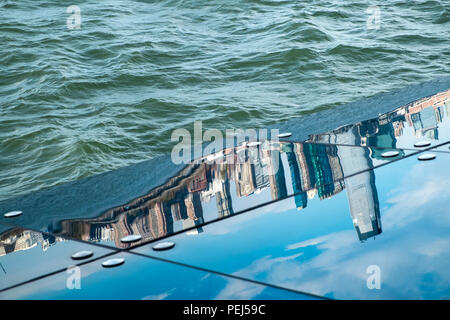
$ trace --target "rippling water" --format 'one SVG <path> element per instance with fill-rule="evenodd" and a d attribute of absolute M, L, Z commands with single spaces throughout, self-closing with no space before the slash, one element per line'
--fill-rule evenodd
<path fill-rule="evenodd" d="M 381 24 L 379 29 L 367 29 L 367 1 L 304 1 L 238 0 L 88 1 L 41 1 L 33 0 L 7 1 L 1 0 L 0 8 L 0 199 L 80 178 L 158 156 L 171 150 L 171 130 L 184 127 L 191 130 L 194 119 L 202 119 L 204 128 L 260 127 L 327 108 L 339 109 L 339 105 L 375 94 L 450 74 L 450 1 L 380 1 Z M 74 3 L 81 8 L 81 29 L 68 30 L 66 8 Z"/>

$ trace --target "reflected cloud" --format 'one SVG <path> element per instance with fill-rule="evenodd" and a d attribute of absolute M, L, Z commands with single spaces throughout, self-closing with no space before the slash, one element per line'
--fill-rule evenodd
<path fill-rule="evenodd" d="M 220 291 L 218 295 L 213 299 L 218 300 L 249 300 L 253 299 L 260 294 L 266 288 L 260 285 L 245 281 L 241 281 L 233 279 L 228 281 L 224 289 Z"/>
<path fill-rule="evenodd" d="M 144 300 L 164 300 L 169 297 L 174 289 L 167 292 L 166 292 L 159 294 L 155 295 L 147 296 L 141 299 Z"/>
<path fill-rule="evenodd" d="M 440 205 L 447 206 L 450 195 L 450 172 L 445 171 L 437 175 L 432 176 L 428 175 L 425 183 L 422 178 L 425 174 L 423 167 L 413 167 L 411 175 L 407 183 L 400 184 L 396 191 L 397 196 L 390 198 L 385 202 L 392 206 L 385 209 L 383 217 L 384 224 L 386 228 L 391 229 L 401 227 L 412 222 L 423 218 L 427 216 L 432 219 L 440 221 L 442 225 L 450 225 L 450 217 L 446 215 L 437 216 L 430 206 L 430 203 L 434 203 L 434 207 Z"/>

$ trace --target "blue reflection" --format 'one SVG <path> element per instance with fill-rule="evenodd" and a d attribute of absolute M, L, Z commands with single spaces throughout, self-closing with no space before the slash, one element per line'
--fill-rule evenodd
<path fill-rule="evenodd" d="M 80 289 L 70 289 L 65 286 L 67 279 L 67 274 L 63 272 L 29 284 L 9 290 L 4 294 L 10 299 L 131 299 L 154 300 L 188 299 L 192 300 L 201 299 L 315 299 L 315 297 L 273 288 L 250 282 L 221 276 L 193 269 L 175 265 L 129 254 L 119 255 L 125 258 L 125 264 L 117 268 L 105 269 L 100 266 L 100 262 L 92 263 L 81 267 Z"/>

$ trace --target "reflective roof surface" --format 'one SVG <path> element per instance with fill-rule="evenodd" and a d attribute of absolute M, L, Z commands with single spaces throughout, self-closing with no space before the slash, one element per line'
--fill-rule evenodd
<path fill-rule="evenodd" d="M 450 158 L 450 89 L 400 106 L 375 118 L 345 125 L 330 131 L 311 133 L 307 141 L 296 141 L 296 133 L 280 141 L 269 139 L 256 146 L 238 144 L 182 166 L 171 165 L 170 158 L 141 164 L 59 187 L 0 202 L 0 298 L 5 299 L 258 299 L 450 299 L 450 212 L 448 208 L 450 184 L 448 166 Z M 125 259 L 121 265 L 109 269 L 101 263 L 115 258 Z M 420 161 L 418 156 L 431 153 L 437 156 L 434 160 Z M 153 245 L 171 242 L 168 250 L 154 250 Z M 3 215 L 14 210 L 24 211 L 21 216 L 7 218 Z M 89 254 L 86 259 L 74 260 L 71 256 L 76 253 Z"/>

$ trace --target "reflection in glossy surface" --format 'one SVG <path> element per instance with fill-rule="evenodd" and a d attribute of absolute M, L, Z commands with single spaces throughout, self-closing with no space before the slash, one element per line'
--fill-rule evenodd
<path fill-rule="evenodd" d="M 345 154 L 350 149 L 340 149 L 341 153 L 341 159 L 345 159 L 341 163 L 345 176 L 349 176 L 345 172 L 352 171 L 355 167 L 364 172 L 348 177 L 344 179 L 345 186 L 347 190 L 347 195 L 353 223 L 361 241 L 381 233 L 381 222 L 379 216 L 380 214 L 378 196 L 375 181 L 375 175 L 373 170 L 367 170 L 372 167 L 370 158 L 365 155 L 365 149 L 355 149 L 351 150 L 351 154 Z"/>
<path fill-rule="evenodd" d="M 307 205 L 308 198 L 317 194 L 322 200 L 341 191 L 344 187 L 342 179 L 368 168 L 375 167 L 389 160 L 397 159 L 412 151 L 396 149 L 400 154 L 392 159 L 384 159 L 381 154 L 394 148 L 414 148 L 414 144 L 425 139 L 436 144 L 450 137 L 450 90 L 429 97 L 421 99 L 374 119 L 343 127 L 329 133 L 313 135 L 309 141 L 344 145 L 331 145 L 291 142 L 282 142 L 271 145 L 264 144 L 251 148 L 240 147 L 227 149 L 217 152 L 217 160 L 224 159 L 223 163 L 197 162 L 192 163 L 164 184 L 125 204 L 105 211 L 96 218 L 74 219 L 62 221 L 51 216 L 45 219 L 48 223 L 38 227 L 47 232 L 93 242 L 100 242 L 120 248 L 126 248 L 171 234 L 181 230 L 190 229 L 191 234 L 200 233 L 205 222 L 232 215 L 239 212 L 296 194 L 297 207 L 301 209 Z M 367 165 L 343 170 L 347 157 L 370 157 Z M 140 234 L 143 240 L 130 244 L 121 243 L 120 239 L 132 234 Z M 369 146 L 364 151 L 353 146 Z"/>
<path fill-rule="evenodd" d="M 450 90 L 448 90 L 426 98 L 421 99 L 382 115 L 377 118 L 346 126 L 337 129 L 331 132 L 312 135 L 308 141 L 315 142 L 332 143 L 352 145 L 373 146 L 388 148 L 413 148 L 415 143 L 424 139 L 435 142 L 445 142 L 450 139 Z M 353 132 L 353 137 L 348 137 L 347 132 Z"/>
<path fill-rule="evenodd" d="M 346 181 L 347 195 L 340 193 L 324 201 L 316 199 L 310 201 L 307 208 L 300 213 L 296 209 L 295 200 L 290 198 L 241 215 L 205 226 L 203 233 L 193 237 L 183 234 L 168 238 L 178 244 L 173 251 L 154 253 L 148 245 L 131 250 L 137 252 L 244 277 L 292 289 L 338 299 L 450 299 L 450 237 L 450 217 L 448 207 L 450 196 L 450 172 L 447 170 L 450 154 L 442 154 L 432 162 L 421 162 L 412 157 L 357 175 Z M 367 286 L 367 268 L 374 265 L 381 269 L 381 290 L 370 290 Z M 383 220 L 383 231 L 381 235 L 381 220 Z M 371 237 L 366 241 L 359 241 Z"/>
<path fill-rule="evenodd" d="M 126 248 L 182 230 L 190 229 L 189 234 L 197 234 L 202 232 L 202 224 L 208 221 L 232 215 L 255 206 L 281 199 L 294 194 L 296 205 L 299 210 L 306 207 L 309 199 L 317 195 L 321 199 L 326 199 L 342 191 L 347 183 L 351 187 L 348 192 L 353 208 L 355 224 L 359 225 L 358 229 L 362 240 L 366 239 L 369 235 L 381 232 L 381 228 L 376 222 L 377 215 L 376 192 L 369 172 L 364 181 L 357 181 L 350 176 L 385 162 L 379 149 L 345 146 L 283 142 L 279 143 L 264 144 L 260 147 L 227 149 L 222 153 L 226 156 L 221 163 L 204 161 L 192 163 L 177 176 L 172 178 L 168 183 L 125 205 L 109 210 L 96 219 L 82 219 L 62 221 L 62 230 L 49 230 L 82 240 L 99 241 L 122 248 Z M 142 236 L 142 240 L 132 243 L 124 243 L 120 241 L 124 236 L 135 234 Z M 356 211 L 370 207 L 370 218 L 364 218 Z M 405 155 L 405 151 L 399 150 L 399 155 L 396 159 Z M 367 189 L 359 187 L 363 182 Z M 351 136 L 353 132 L 346 132 L 347 136 Z"/>
<path fill-rule="evenodd" d="M 27 250 L 39 245 L 43 252 L 49 249 L 48 248 L 54 245 L 58 242 L 64 241 L 64 239 L 50 235 L 36 232 L 30 230 L 26 230 L 18 228 L 14 229 L 1 235 L 0 238 L 0 257 L 10 253 L 20 251 Z"/>
<path fill-rule="evenodd" d="M 92 252 L 91 256 L 97 257 L 103 255 L 113 252 L 113 251 L 89 244 L 72 241 L 48 234 L 33 231 L 20 228 L 13 228 L 3 232 L 0 236 L 0 290 L 61 269 L 64 269 L 75 263 L 71 257 L 74 253 L 90 251 Z"/>

